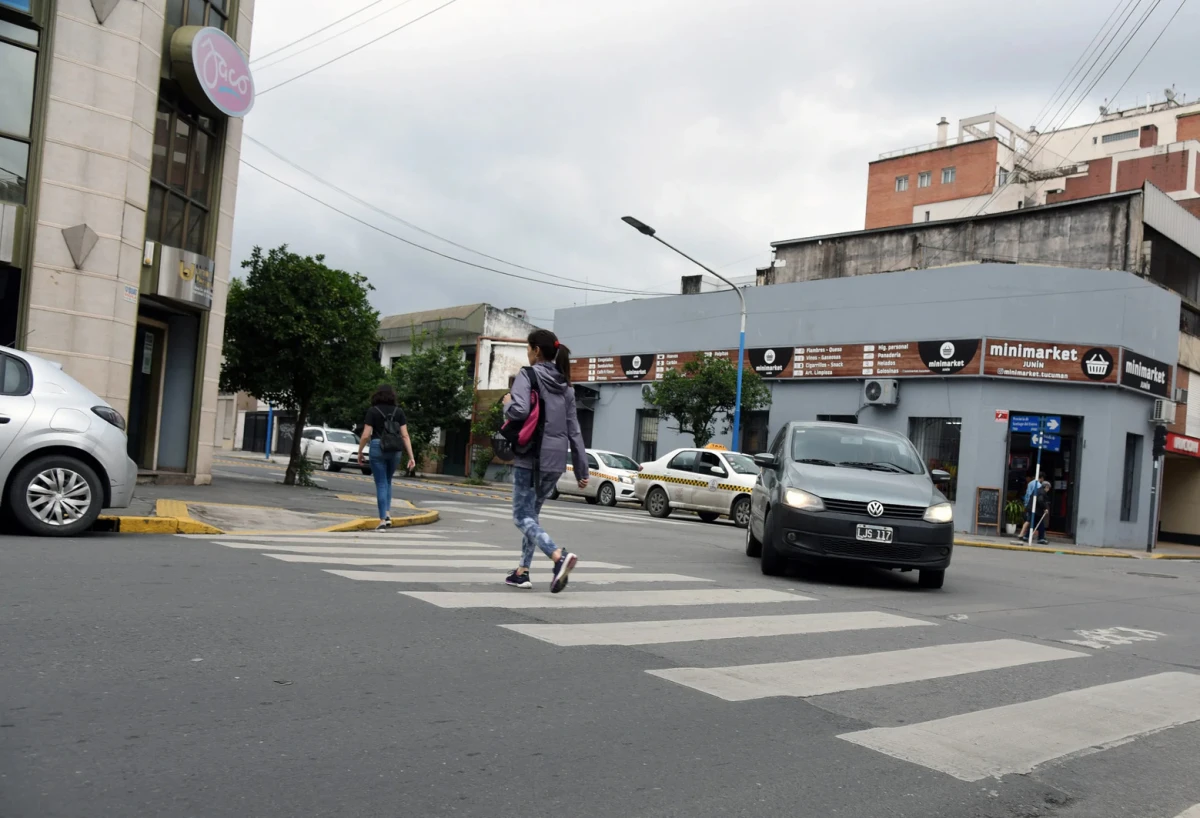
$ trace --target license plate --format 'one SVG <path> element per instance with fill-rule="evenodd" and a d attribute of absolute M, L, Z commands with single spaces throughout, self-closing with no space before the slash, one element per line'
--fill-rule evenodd
<path fill-rule="evenodd" d="M 856 539 L 860 541 L 872 542 L 889 543 L 893 542 L 893 529 L 889 527 L 866 525 L 857 525 L 856 530 Z"/>

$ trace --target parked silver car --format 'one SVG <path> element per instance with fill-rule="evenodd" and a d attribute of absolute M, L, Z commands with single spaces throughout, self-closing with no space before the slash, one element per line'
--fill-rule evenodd
<path fill-rule="evenodd" d="M 128 456 L 124 417 L 104 401 L 62 371 L 60 364 L 23 352 L 0 347 L 0 512 L 11 516 L 19 526 L 31 534 L 45 536 L 70 536 L 83 532 L 94 523 L 103 508 L 125 508 L 131 503 L 138 467 Z"/>

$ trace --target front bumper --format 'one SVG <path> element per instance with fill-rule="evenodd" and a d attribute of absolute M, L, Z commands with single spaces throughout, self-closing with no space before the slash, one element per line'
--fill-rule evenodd
<path fill-rule="evenodd" d="M 953 523 L 930 523 L 922 520 L 900 519 L 886 517 L 876 518 L 837 512 L 807 512 L 785 506 L 772 509 L 772 516 L 778 513 L 780 518 L 772 521 L 776 537 L 774 545 L 780 554 L 790 559 L 817 561 L 832 560 L 863 563 L 886 567 L 943 570 L 950 564 L 954 538 Z M 893 543 L 862 542 L 855 539 L 856 525 L 888 526 L 893 529 Z"/>
<path fill-rule="evenodd" d="M 131 503 L 135 488 L 138 470 L 137 464 L 126 455 L 122 465 L 112 470 L 109 476 L 110 488 L 110 497 L 109 508 L 127 508 Z"/>
<path fill-rule="evenodd" d="M 618 483 L 613 483 L 616 491 L 616 497 L 619 502 L 641 502 L 636 496 L 635 488 L 633 484 Z"/>

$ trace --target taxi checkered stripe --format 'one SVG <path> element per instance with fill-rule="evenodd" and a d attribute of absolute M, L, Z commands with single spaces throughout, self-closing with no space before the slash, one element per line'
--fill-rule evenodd
<path fill-rule="evenodd" d="M 590 470 L 589 472 L 590 476 L 619 482 L 619 477 L 613 475 L 609 475 L 596 470 Z M 570 465 L 566 466 L 567 471 L 574 471 L 572 466 Z"/>
<path fill-rule="evenodd" d="M 681 478 L 667 475 L 647 474 L 643 472 L 635 478 L 640 480 L 643 479 L 652 481 L 665 482 L 704 488 L 709 488 L 709 482 L 704 480 Z M 718 483 L 716 488 L 721 490 L 747 492 L 750 488 L 738 484 Z"/>

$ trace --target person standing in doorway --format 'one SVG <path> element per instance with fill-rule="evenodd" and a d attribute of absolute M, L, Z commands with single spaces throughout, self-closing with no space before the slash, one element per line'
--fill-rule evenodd
<path fill-rule="evenodd" d="M 1047 544 L 1046 533 L 1046 527 L 1049 511 L 1048 498 L 1051 485 L 1044 473 L 1036 478 L 1034 472 L 1030 472 L 1024 498 L 1026 517 L 1016 541 L 1024 544 L 1031 524 L 1036 528 L 1039 544 Z M 1034 507 L 1036 498 L 1036 510 Z M 1034 520 L 1035 514 L 1038 519 Z"/>
<path fill-rule="evenodd" d="M 583 440 L 577 416 L 574 394 L 569 377 L 569 350 L 561 345 L 553 332 L 539 328 L 529 334 L 527 355 L 530 365 L 519 372 L 503 401 L 506 420 L 520 423 L 529 418 L 536 402 L 540 415 L 541 437 L 531 450 L 514 458 L 513 515 L 514 523 L 523 535 L 522 557 L 519 566 L 504 580 L 509 586 L 525 589 L 532 588 L 530 570 L 535 547 L 541 550 L 555 563 L 550 592 L 559 593 L 566 587 L 569 574 L 578 562 L 578 556 L 557 546 L 540 524 L 539 515 L 544 502 L 549 498 L 566 467 L 569 449 L 580 489 L 586 487 L 589 473 Z"/>
<path fill-rule="evenodd" d="M 371 407 L 366 413 L 358 450 L 358 465 L 364 465 L 363 452 L 368 446 L 370 467 L 375 486 L 380 522 L 376 530 L 384 530 L 392 527 L 390 508 L 392 500 L 392 482 L 403 452 L 407 455 L 407 468 L 410 472 L 416 468 L 405 415 L 397 403 L 395 391 L 391 385 L 381 384 L 375 391 L 371 400 Z"/>

